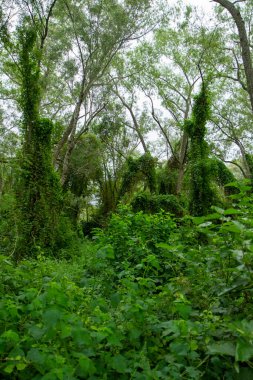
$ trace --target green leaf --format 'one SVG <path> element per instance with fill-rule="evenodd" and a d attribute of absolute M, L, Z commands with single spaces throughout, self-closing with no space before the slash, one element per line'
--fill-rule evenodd
<path fill-rule="evenodd" d="M 72 327 L 69 325 L 64 324 L 62 325 L 61 326 L 61 338 L 64 339 L 70 336 L 71 336 Z"/>
<path fill-rule="evenodd" d="M 125 373 L 127 369 L 128 365 L 128 361 L 121 355 L 120 354 L 115 356 L 114 356 L 111 361 L 111 365 L 113 369 L 120 373 Z"/>
<path fill-rule="evenodd" d="M 235 376 L 235 380 L 252 380 L 253 378 L 253 369 L 251 368 L 245 368 L 241 367 L 240 369 L 239 367 L 239 374 L 236 374 Z"/>
<path fill-rule="evenodd" d="M 239 210 L 233 209 L 235 208 L 232 208 L 228 209 L 224 211 L 224 215 L 234 215 L 241 214 L 241 211 Z"/>
<path fill-rule="evenodd" d="M 253 345 L 250 343 L 242 339 L 238 341 L 236 347 L 236 361 L 242 361 L 242 362 L 250 360 L 253 356 Z"/>
<path fill-rule="evenodd" d="M 88 330 L 82 327 L 73 327 L 71 335 L 75 343 L 80 346 L 87 346 L 91 345 L 91 338 L 90 334 Z"/>
<path fill-rule="evenodd" d="M 174 307 L 175 309 L 178 313 L 183 319 L 188 319 L 192 311 L 192 307 L 183 303 L 178 302 L 174 302 Z"/>
<path fill-rule="evenodd" d="M 55 326 L 60 319 L 62 315 L 62 311 L 61 310 L 56 308 L 52 308 L 45 311 L 42 317 L 42 318 L 44 322 L 47 326 L 47 327 L 51 327 Z"/>
<path fill-rule="evenodd" d="M 232 187 L 239 188 L 240 190 L 240 186 L 238 182 L 232 182 L 225 184 L 224 187 Z"/>
<path fill-rule="evenodd" d="M 96 369 L 91 359 L 86 356 L 87 355 L 83 355 L 79 357 L 79 364 L 81 372 L 81 373 L 83 376 L 92 375 L 95 373 L 96 373 Z"/>
<path fill-rule="evenodd" d="M 175 246 L 164 243 L 158 243 L 155 245 L 158 249 L 159 248 L 165 249 L 171 251 L 176 251 L 181 248 L 182 248 L 182 245 L 179 246 Z"/>
<path fill-rule="evenodd" d="M 9 331 L 6 331 L 2 334 L 2 338 L 5 338 L 8 342 L 17 343 L 19 342 L 19 338 L 20 339 L 18 334 L 12 330 L 7 330 Z"/>
<path fill-rule="evenodd" d="M 30 327 L 28 331 L 31 336 L 36 339 L 40 339 L 44 334 L 45 332 L 45 328 L 42 328 L 36 325 L 34 325 Z"/>
<path fill-rule="evenodd" d="M 114 250 L 112 246 L 111 245 L 107 245 L 103 247 L 97 252 L 97 256 L 100 258 L 113 259 L 115 258 Z"/>
<path fill-rule="evenodd" d="M 113 294 L 112 294 L 110 298 L 112 306 L 115 308 L 118 306 L 121 300 L 121 297 L 119 293 L 115 293 Z"/>
<path fill-rule="evenodd" d="M 138 339 L 139 339 L 139 338 L 142 333 L 142 331 L 141 330 L 134 327 L 132 328 L 131 329 L 129 333 L 129 337 L 130 341 L 134 341 Z"/>
<path fill-rule="evenodd" d="M 43 353 L 39 351 L 40 350 L 36 348 L 32 348 L 28 353 L 27 355 L 27 359 L 32 362 L 36 364 L 43 365 L 45 364 L 46 360 L 46 355 Z"/>
<path fill-rule="evenodd" d="M 238 234 L 242 233 L 243 229 L 244 231 L 244 226 L 241 224 L 237 222 L 237 224 L 234 220 L 233 222 L 223 224 L 221 227 L 221 231 L 225 231 L 232 232 Z"/>
<path fill-rule="evenodd" d="M 27 366 L 27 364 L 23 363 L 19 363 L 16 365 L 17 369 L 17 370 L 21 371 L 25 369 Z"/>
<path fill-rule="evenodd" d="M 15 365 L 11 364 L 13 365 L 8 365 L 8 366 L 4 368 L 4 372 L 9 373 L 7 374 L 11 374 L 13 372 Z"/>
<path fill-rule="evenodd" d="M 207 346 L 208 350 L 211 355 L 215 355 L 219 354 L 222 355 L 235 356 L 235 345 L 233 342 L 229 342 L 222 341 L 215 343 L 214 343 Z"/>

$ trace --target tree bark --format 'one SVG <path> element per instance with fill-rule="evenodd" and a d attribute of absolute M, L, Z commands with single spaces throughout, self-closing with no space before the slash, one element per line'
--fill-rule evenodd
<path fill-rule="evenodd" d="M 240 11 L 234 4 L 227 0 L 212 0 L 225 8 L 231 15 L 237 27 L 240 40 L 240 44 L 243 63 L 246 78 L 247 86 L 247 90 L 249 94 L 252 112 L 253 112 L 253 68 L 250 49 L 250 45 L 247 34 L 244 21 L 241 15 Z"/>
<path fill-rule="evenodd" d="M 181 141 L 179 159 L 179 169 L 177 182 L 176 189 L 176 193 L 179 194 L 181 193 L 184 175 L 185 167 L 186 156 L 188 147 L 188 135 L 186 131 L 184 131 Z"/>
<path fill-rule="evenodd" d="M 77 102 L 69 123 L 68 126 L 64 132 L 62 137 L 55 149 L 54 156 L 54 161 L 55 165 L 57 165 L 61 151 L 63 147 L 66 143 L 67 142 L 69 137 L 76 128 L 77 124 L 80 114 L 81 107 L 86 96 L 89 90 L 88 88 L 85 88 L 85 85 L 86 79 L 84 75 L 82 80 L 81 87 L 81 88 Z"/>

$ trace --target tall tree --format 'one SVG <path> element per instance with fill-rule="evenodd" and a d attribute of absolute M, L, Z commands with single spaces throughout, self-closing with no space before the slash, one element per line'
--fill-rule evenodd
<path fill-rule="evenodd" d="M 46 38 L 48 33 L 49 21 L 56 1 L 54 0 L 49 6 L 47 15 L 38 23 L 36 19 L 36 12 L 24 17 L 21 25 L 18 30 L 18 35 L 17 48 L 21 87 L 20 106 L 23 116 L 22 128 L 23 140 L 22 146 L 21 179 L 18 191 L 18 195 L 21 214 L 20 233 L 20 249 L 17 254 L 18 258 L 22 248 L 22 254 L 27 253 L 35 252 L 40 248 L 54 248 L 58 230 L 57 227 L 59 219 L 61 194 L 59 181 L 52 164 L 52 155 L 51 138 L 53 127 L 51 120 L 40 118 L 41 84 L 41 61 Z"/>
<path fill-rule="evenodd" d="M 239 41 L 241 49 L 241 53 L 243 64 L 246 80 L 247 85 L 246 89 L 249 95 L 250 102 L 252 111 L 253 113 L 253 69 L 251 51 L 250 41 L 246 30 L 245 23 L 241 13 L 240 8 L 235 4 L 247 1 L 245 0 L 238 0 L 234 2 L 234 3 L 228 0 L 212 0 L 219 4 L 223 7 L 229 12 L 233 19 L 236 25 L 238 31 Z"/>
<path fill-rule="evenodd" d="M 112 60 L 119 50 L 123 48 L 127 42 L 138 38 L 138 32 L 143 32 L 146 28 L 147 14 L 150 7 L 149 1 L 129 2 L 122 3 L 116 0 L 97 1 L 95 4 L 82 0 L 84 12 L 80 12 L 80 4 L 77 5 L 73 2 L 66 0 L 64 3 L 66 9 L 66 13 L 71 24 L 73 39 L 75 42 L 78 55 L 80 69 L 79 73 L 81 78 L 78 84 L 78 92 L 75 105 L 67 126 L 55 150 L 55 162 L 59 161 L 66 143 L 66 150 L 63 154 L 62 173 L 62 183 L 65 182 L 70 157 L 76 142 L 76 134 L 81 110 L 92 88 L 100 85 L 105 73 L 108 71 Z"/>
<path fill-rule="evenodd" d="M 214 196 L 213 190 L 211 187 L 211 179 L 210 166 L 208 163 L 208 145 L 205 140 L 206 128 L 206 124 L 210 116 L 210 103 L 208 91 L 205 83 L 203 83 L 200 93 L 195 98 L 191 120 L 186 120 L 185 127 L 190 137 L 191 144 L 190 153 L 190 211 L 193 215 L 198 216 L 204 215 L 208 213 L 212 204 L 213 204 Z"/>

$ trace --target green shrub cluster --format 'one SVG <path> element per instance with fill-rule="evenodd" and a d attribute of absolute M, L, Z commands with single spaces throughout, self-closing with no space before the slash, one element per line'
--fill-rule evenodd
<path fill-rule="evenodd" d="M 136 159 L 130 156 L 127 160 L 127 168 L 123 176 L 122 183 L 120 191 L 120 196 L 123 196 L 127 192 L 131 192 L 131 191 L 136 183 L 141 180 L 145 180 L 151 193 L 156 192 L 156 175 L 155 168 L 156 160 L 152 157 L 150 153 L 146 153 L 140 157 Z"/>
<path fill-rule="evenodd" d="M 142 192 L 137 194 L 131 203 L 134 212 L 144 211 L 142 212 L 147 213 L 158 213 L 162 210 L 169 212 L 174 215 L 179 217 L 184 215 L 184 209 L 177 196 L 173 195 L 164 195 L 166 194 L 154 195 L 146 192 Z"/>
<path fill-rule="evenodd" d="M 18 236 L 17 225 L 17 221 L 16 202 L 14 194 L 10 193 L 7 193 L 0 196 L 0 251 L 6 255 L 14 251 L 16 246 Z"/>

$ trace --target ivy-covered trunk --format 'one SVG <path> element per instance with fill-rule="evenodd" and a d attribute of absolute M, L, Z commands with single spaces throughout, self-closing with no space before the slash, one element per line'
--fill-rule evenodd
<path fill-rule="evenodd" d="M 185 124 L 186 126 L 186 130 L 190 138 L 191 145 L 190 148 L 190 202 L 189 206 L 191 214 L 197 216 L 208 214 L 210 210 L 210 208 L 214 201 L 214 192 L 211 185 L 211 165 L 209 164 L 208 153 L 208 146 L 205 140 L 206 127 L 206 123 L 209 118 L 210 109 L 208 92 L 205 84 L 203 83 L 200 93 L 196 96 L 191 120 L 186 120 Z"/>
<path fill-rule="evenodd" d="M 21 178 L 18 190 L 18 200 L 20 208 L 21 220 L 19 231 L 20 235 L 20 241 L 19 248 L 16 255 L 18 259 L 24 255 L 37 253 L 42 249 L 53 249 L 57 236 L 59 216 L 61 205 L 61 189 L 59 181 L 52 164 L 52 156 L 51 137 L 53 126 L 52 122 L 47 119 L 41 119 L 39 113 L 41 95 L 40 86 L 40 63 L 42 51 L 37 46 L 37 31 L 35 27 L 28 26 L 24 25 L 19 32 L 19 63 L 21 71 L 21 79 L 22 83 L 20 105 L 23 115 L 23 122 L 22 126 L 23 134 L 23 141 L 21 157 Z"/>

